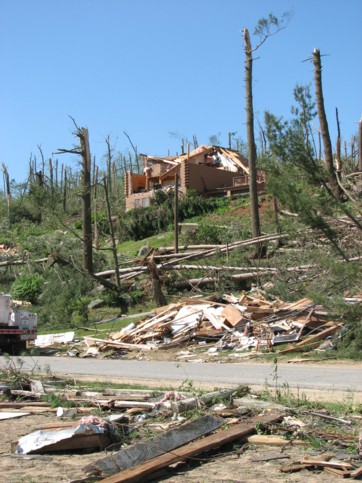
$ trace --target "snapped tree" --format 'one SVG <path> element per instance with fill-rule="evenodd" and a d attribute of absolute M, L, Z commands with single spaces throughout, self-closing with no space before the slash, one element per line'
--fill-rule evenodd
<path fill-rule="evenodd" d="M 60 154 L 67 153 L 76 154 L 81 156 L 81 189 L 82 211 L 82 232 L 83 254 L 83 269 L 92 275 L 93 269 L 92 223 L 91 220 L 92 209 L 91 202 L 91 159 L 89 143 L 89 136 L 88 129 L 83 127 L 82 128 L 78 127 L 74 119 L 71 118 L 76 128 L 75 132 L 73 134 L 79 139 L 80 145 L 71 150 L 63 149 L 57 149 Z"/>
<path fill-rule="evenodd" d="M 284 13 L 280 21 L 279 19 L 270 13 L 268 18 L 263 18 L 259 20 L 253 35 L 259 36 L 260 40 L 256 47 L 252 48 L 249 32 L 247 28 L 242 29 L 244 43 L 245 65 L 244 75 L 245 85 L 246 117 L 247 143 L 248 147 L 249 179 L 250 202 L 251 210 L 251 227 L 252 235 L 255 239 L 261 235 L 261 229 L 258 202 L 257 175 L 257 154 L 255 141 L 254 126 L 253 91 L 252 87 L 253 73 L 253 54 L 270 36 L 274 35 L 286 27 L 286 23 L 290 17 L 290 13 Z M 257 259 L 263 255 L 264 250 L 262 245 L 257 245 L 255 256 Z"/>
<path fill-rule="evenodd" d="M 318 114 L 324 149 L 325 167 L 328 178 L 329 185 L 334 197 L 339 201 L 342 197 L 342 191 L 338 183 L 336 172 L 334 167 L 332 147 L 324 104 L 322 81 L 322 71 L 320 49 L 314 49 L 313 54 L 313 58 L 315 81 L 316 98 Z"/>

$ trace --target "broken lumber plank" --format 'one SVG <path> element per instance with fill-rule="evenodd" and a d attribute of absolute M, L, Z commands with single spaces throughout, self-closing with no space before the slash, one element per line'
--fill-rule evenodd
<path fill-rule="evenodd" d="M 246 423 L 237 424 L 227 429 L 220 431 L 178 448 L 176 448 L 170 452 L 164 453 L 159 456 L 149 460 L 132 468 L 121 471 L 113 476 L 100 480 L 104 483 L 133 483 L 140 482 L 145 475 L 150 474 L 162 468 L 218 447 L 254 432 L 256 423 L 261 422 L 265 424 L 273 423 L 278 421 L 284 416 L 280 415 L 256 417 Z"/>
<path fill-rule="evenodd" d="M 322 339 L 326 338 L 329 335 L 333 334 L 339 329 L 342 327 L 342 324 L 336 324 L 335 326 L 327 328 L 321 332 L 318 333 L 306 338 L 302 341 L 296 344 L 296 347 L 301 347 L 312 342 Z"/>
<path fill-rule="evenodd" d="M 43 396 L 41 394 L 30 391 L 24 390 L 13 389 L 10 391 L 12 395 L 17 396 L 21 396 L 26 397 L 30 399 L 39 399 Z"/>
<path fill-rule="evenodd" d="M 50 404 L 46 402 L 34 402 L 24 401 L 22 402 L 0 402 L 0 408 L 22 408 L 25 406 L 40 407 L 46 408 L 50 408 Z"/>
<path fill-rule="evenodd" d="M 118 408 L 139 408 L 151 410 L 155 407 L 156 403 L 147 402 L 133 401 L 124 401 L 126 400 L 121 401 L 115 400 L 112 405 L 113 407 Z M 107 404 L 107 400 L 97 400 L 99 401 L 95 401 L 95 405 L 101 405 Z"/>
<path fill-rule="evenodd" d="M 175 449 L 188 443 L 220 427 L 225 421 L 221 418 L 210 415 L 208 415 L 187 423 L 170 430 L 159 436 L 121 450 L 112 456 L 101 459 L 91 464 L 82 469 L 89 475 L 109 476 L 122 470 L 126 470 L 170 451 L 174 451 Z"/>
<path fill-rule="evenodd" d="M 308 457 L 304 457 L 301 461 L 301 464 L 306 464 L 316 466 L 326 467 L 340 469 L 353 469 L 353 467 L 350 463 L 334 461 L 326 461 L 318 459 L 309 459 Z"/>
<path fill-rule="evenodd" d="M 121 342 L 116 341 L 109 339 L 101 339 L 85 336 L 84 339 L 87 340 L 98 342 L 105 344 L 107 346 L 112 346 L 120 348 L 131 349 L 150 351 L 156 348 L 156 346 L 154 346 L 143 344 L 136 344 Z"/>
<path fill-rule="evenodd" d="M 342 470 L 335 468 L 324 467 L 324 471 L 335 475 L 338 476 L 342 476 L 340 477 L 345 478 L 350 477 L 350 472 L 347 470 Z"/>
<path fill-rule="evenodd" d="M 360 466 L 360 467 L 356 469 L 352 472 L 351 473 L 350 475 L 352 479 L 356 479 L 360 477 L 361 475 L 362 477 L 362 466 Z"/>
<path fill-rule="evenodd" d="M 170 306 L 166 306 L 165 310 L 162 312 L 158 313 L 153 317 L 142 322 L 137 324 L 137 325 L 133 330 L 128 333 L 126 333 L 126 335 L 133 336 L 141 332 L 147 328 L 147 329 L 151 327 L 156 323 L 160 322 L 168 318 L 172 317 L 170 314 Z"/>
<path fill-rule="evenodd" d="M 297 463 L 292 463 L 284 466 L 280 469 L 281 472 L 286 473 L 290 473 L 300 471 L 304 469 L 310 468 L 313 465 Z"/>
<path fill-rule="evenodd" d="M 285 446 L 289 444 L 292 446 L 297 445 L 308 445 L 309 442 L 301 440 L 290 440 L 280 437 L 272 435 L 260 435 L 252 435 L 247 438 L 247 442 L 251 444 L 256 444 L 276 446 Z"/>
<path fill-rule="evenodd" d="M 306 411 L 303 413 L 307 414 L 325 419 L 334 421 L 339 422 L 343 424 L 351 425 L 352 423 L 352 421 L 341 418 L 336 417 L 322 413 L 317 412 L 313 411 Z"/>
<path fill-rule="evenodd" d="M 230 325 L 235 326 L 243 319 L 243 314 L 236 308 L 231 305 L 225 307 L 221 314 L 221 316 L 225 318 L 229 323 Z"/>
<path fill-rule="evenodd" d="M 28 412 L 18 412 L 12 411 L 10 412 L 0 412 L 0 420 L 5 420 L 19 418 L 30 415 L 32 413 Z"/>
<path fill-rule="evenodd" d="M 286 349 L 276 351 L 277 354 L 284 354 L 292 352 L 307 352 L 319 346 L 320 345 L 320 341 L 315 341 L 317 342 L 313 342 L 302 347 L 298 347 L 295 345 Z"/>

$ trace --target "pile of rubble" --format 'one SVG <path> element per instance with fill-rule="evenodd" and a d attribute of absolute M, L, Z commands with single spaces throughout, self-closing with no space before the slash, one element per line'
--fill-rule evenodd
<path fill-rule="evenodd" d="M 0 403 L 0 419 L 21 418 L 40 413 L 52 413 L 53 420 L 14 441 L 11 446 L 11 451 L 20 457 L 31 454 L 64 454 L 76 451 L 97 451 L 107 449 L 107 454 L 82 466 L 87 478 L 73 481 L 95 481 L 113 476 L 109 481 L 116 482 L 135 481 L 148 481 L 156 471 L 190 461 L 198 455 L 209 453 L 231 442 L 242 443 L 239 455 L 255 445 L 279 447 L 279 452 L 257 459 L 259 463 L 274 460 L 283 474 L 304 470 L 319 474 L 331 473 L 336 476 L 357 478 L 362 475 L 358 431 L 361 416 L 350 415 L 348 419 L 336 417 L 324 411 L 305 410 L 296 415 L 295 410 L 272 402 L 263 401 L 250 394 L 249 388 L 245 386 L 217 390 L 210 393 L 179 391 L 164 391 L 123 389 L 90 390 L 86 388 L 70 389 L 56 389 L 39 381 L 32 381 L 31 391 L 23 392 L 23 400 L 19 401 L 19 391 L 7 390 L 8 399 L 17 398 L 16 402 L 9 401 Z M 52 409 L 48 403 L 40 401 L 46 393 L 52 393 L 71 407 Z M 316 451 L 310 448 L 310 442 L 317 438 L 322 450 Z M 290 452 L 296 448 L 301 448 L 296 452 Z"/>
<path fill-rule="evenodd" d="M 292 303 L 286 303 L 279 300 L 268 301 L 263 294 L 256 290 L 249 293 L 242 293 L 239 298 L 232 295 L 223 295 L 222 300 L 217 302 L 215 296 L 207 299 L 193 298 L 185 298 L 167 306 L 155 310 L 152 314 L 135 323 L 130 324 L 118 332 L 112 333 L 105 339 L 85 337 L 90 353 L 112 349 L 149 351 L 155 349 L 165 349 L 192 344 L 203 346 L 214 353 L 225 349 L 239 351 L 275 350 L 275 345 L 290 344 L 280 352 L 312 350 L 320 347 L 325 350 L 333 347 L 333 339 L 343 327 L 343 323 L 337 323 L 330 319 L 327 312 L 320 306 L 305 298 Z M 362 303 L 362 296 L 350 299 L 353 302 Z"/>

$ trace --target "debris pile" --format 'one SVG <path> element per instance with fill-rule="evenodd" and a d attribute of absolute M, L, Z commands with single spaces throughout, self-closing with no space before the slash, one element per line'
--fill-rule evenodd
<path fill-rule="evenodd" d="M 343 327 L 343 323 L 337 323 L 330 319 L 327 312 L 322 307 L 315 304 L 309 299 L 305 298 L 292 303 L 286 303 L 279 300 L 268 301 L 260 291 L 254 290 L 247 294 L 243 293 L 239 298 L 232 295 L 223 295 L 222 300 L 217 302 L 213 296 L 207 299 L 193 298 L 185 298 L 167 306 L 155 310 L 152 314 L 135 323 L 130 324 L 118 332 L 110 334 L 107 339 L 84 337 L 90 354 L 111 349 L 149 351 L 153 349 L 167 349 L 193 343 L 203 346 L 213 353 L 226 349 L 237 351 L 275 350 L 275 346 L 282 344 L 290 344 L 280 352 L 299 351 L 317 349 L 323 343 L 321 350 L 333 348 L 332 337 Z M 362 303 L 362 298 L 352 299 Z"/>
<path fill-rule="evenodd" d="M 17 455 L 42 454 L 62 455 L 77 452 L 107 450 L 107 454 L 100 458 L 91 460 L 81 470 L 90 480 L 95 481 L 114 475 L 115 481 L 146 481 L 159 471 L 177 463 L 187 466 L 195 456 L 203 454 L 203 459 L 213 458 L 212 450 L 220 448 L 233 441 L 241 444 L 238 456 L 256 447 L 274 447 L 274 454 L 261 450 L 254 462 L 272 462 L 282 474 L 303 471 L 314 474 L 331 473 L 336 476 L 358 478 L 362 473 L 358 434 L 361 416 L 349 413 L 339 418 L 324 410 L 297 410 L 269 401 L 261 400 L 251 394 L 247 386 L 241 386 L 202 393 L 193 389 L 186 391 L 182 387 L 177 391 L 114 389 L 61 388 L 44 383 L 43 390 L 54 394 L 72 407 L 52 409 L 48 403 L 33 401 L 41 397 L 37 390 L 23 402 L 1 402 L 0 413 L 11 411 L 21 417 L 41 412 L 52 413 L 52 420 L 14 441 L 11 445 L 11 451 Z M 318 441 L 318 449 L 312 447 L 314 441 Z M 42 386 L 41 380 L 34 387 Z M 8 392 L 13 398 L 19 396 Z"/>

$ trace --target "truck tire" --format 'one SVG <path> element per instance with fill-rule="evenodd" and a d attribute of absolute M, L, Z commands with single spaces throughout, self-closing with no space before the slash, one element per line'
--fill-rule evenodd
<path fill-rule="evenodd" d="M 26 341 L 16 341 L 11 344 L 8 349 L 9 349 L 9 352 L 7 352 L 11 355 L 21 355 L 21 353 L 25 351 L 27 347 Z"/>

